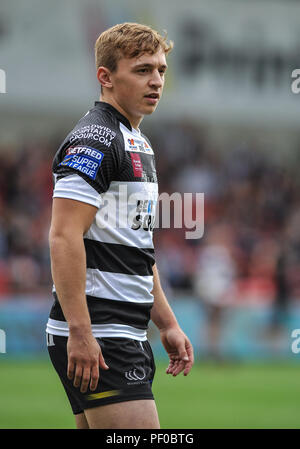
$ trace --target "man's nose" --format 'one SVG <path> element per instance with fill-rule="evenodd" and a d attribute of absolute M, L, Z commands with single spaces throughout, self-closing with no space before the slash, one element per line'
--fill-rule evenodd
<path fill-rule="evenodd" d="M 156 69 L 153 73 L 151 78 L 149 82 L 150 86 L 154 87 L 159 88 L 163 86 L 163 80 L 159 71 L 157 70 Z"/>

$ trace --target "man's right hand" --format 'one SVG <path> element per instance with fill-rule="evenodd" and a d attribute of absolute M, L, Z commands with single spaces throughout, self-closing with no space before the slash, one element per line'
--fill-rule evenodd
<path fill-rule="evenodd" d="M 70 330 L 67 346 L 68 360 L 67 376 L 70 380 L 74 379 L 73 384 L 76 387 L 80 387 L 81 392 L 85 394 L 89 386 L 91 391 L 94 391 L 97 387 L 99 379 L 99 367 L 106 370 L 109 369 L 104 360 L 100 346 L 95 338 L 90 331 L 85 333 Z"/>

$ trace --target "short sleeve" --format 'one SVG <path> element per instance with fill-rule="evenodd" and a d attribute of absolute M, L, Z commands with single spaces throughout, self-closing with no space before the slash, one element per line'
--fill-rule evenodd
<path fill-rule="evenodd" d="M 99 208 L 102 202 L 100 194 L 89 184 L 80 176 L 76 174 L 72 174 L 61 178 L 55 183 L 53 198 L 61 198 L 72 199 L 78 201 L 84 202 L 96 207 Z"/>
<path fill-rule="evenodd" d="M 88 131 L 86 126 L 77 129 L 70 134 L 61 149 L 55 161 L 53 168 L 53 172 L 57 181 L 64 177 L 76 174 L 96 190 L 97 194 L 107 192 L 111 181 L 115 180 L 119 171 L 124 157 L 123 144 L 120 140 L 120 137 L 108 127 L 105 128 L 105 133 L 106 139 L 96 139 L 97 136 L 103 137 L 104 130 L 100 135 L 102 127 L 99 131 L 97 125 L 89 125 Z M 93 133 L 89 132 L 93 128 Z M 98 130 L 98 135 L 94 131 Z"/>

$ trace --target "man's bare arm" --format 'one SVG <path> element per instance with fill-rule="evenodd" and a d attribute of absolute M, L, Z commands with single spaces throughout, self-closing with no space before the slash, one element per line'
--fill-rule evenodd
<path fill-rule="evenodd" d="M 100 347 L 92 334 L 90 317 L 86 301 L 85 287 L 86 283 L 86 257 L 83 236 L 90 226 L 97 211 L 95 207 L 85 203 L 69 199 L 59 198 L 54 198 L 53 202 L 51 226 L 49 236 L 52 275 L 58 298 L 69 327 L 68 352 L 68 377 L 73 380 L 76 387 L 81 386 L 81 391 L 85 393 L 90 382 L 90 390 L 96 389 L 99 377 L 99 364 L 104 369 L 108 368 L 102 356 Z"/>
<path fill-rule="evenodd" d="M 155 263 L 153 267 L 153 289 L 152 293 L 154 297 L 154 304 L 151 313 L 151 318 L 160 331 L 161 340 L 169 356 L 170 362 L 166 372 L 175 376 L 183 371 L 185 376 L 189 373 L 192 367 L 194 361 L 193 348 L 188 338 L 181 329 L 164 293 L 160 283 L 159 274 Z"/>

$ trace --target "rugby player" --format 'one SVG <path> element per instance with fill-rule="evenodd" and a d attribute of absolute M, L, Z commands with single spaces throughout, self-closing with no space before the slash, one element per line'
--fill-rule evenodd
<path fill-rule="evenodd" d="M 162 343 L 169 357 L 166 373 L 175 376 L 182 372 L 185 376 L 190 372 L 193 362 L 193 348 L 188 338 L 180 327 L 162 289 L 156 265 L 152 238 L 155 208 L 158 196 L 157 180 L 153 150 L 149 141 L 140 131 L 139 126 L 144 116 L 154 112 L 162 94 L 167 66 L 166 56 L 174 45 L 150 27 L 134 23 L 123 23 L 104 31 L 98 38 L 95 45 L 97 77 L 101 86 L 100 101 L 82 117 L 58 149 L 53 162 L 54 191 L 51 226 L 49 237 L 54 300 L 46 330 L 49 355 L 65 389 L 75 416 L 77 428 L 125 429 L 160 428 L 159 420 L 151 387 L 155 370 L 155 364 L 151 348 L 147 338 L 147 329 L 150 318 L 158 328 Z"/>

